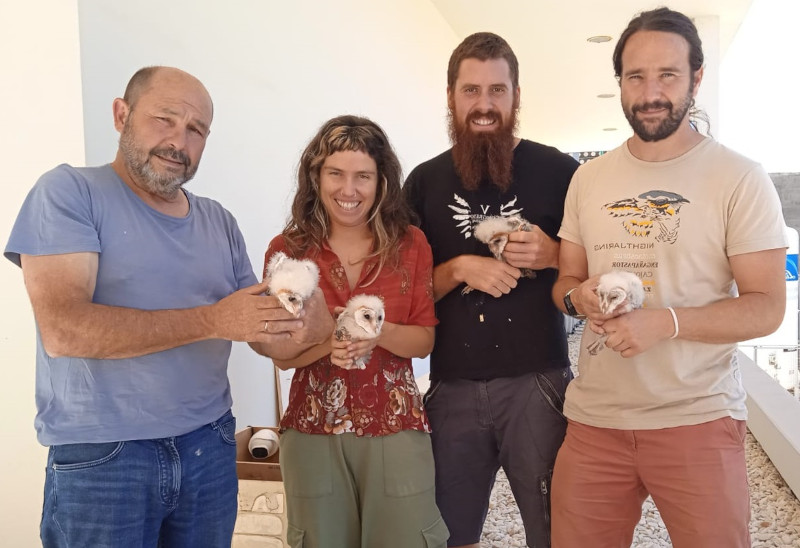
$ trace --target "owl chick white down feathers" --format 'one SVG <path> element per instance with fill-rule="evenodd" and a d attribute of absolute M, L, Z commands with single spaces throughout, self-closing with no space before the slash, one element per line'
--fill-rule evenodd
<path fill-rule="evenodd" d="M 318 284 L 319 278 L 319 268 L 312 260 L 298 260 L 290 258 L 283 252 L 276 252 L 267 264 L 266 275 L 269 279 L 268 287 L 270 295 L 277 296 L 284 308 L 295 316 L 298 316 L 303 307 L 304 301 L 312 296 Z"/>
<path fill-rule="evenodd" d="M 334 335 L 338 341 L 347 340 L 361 340 L 378 338 L 385 318 L 383 298 L 373 295 L 357 295 L 348 300 L 344 310 L 337 318 Z M 370 353 L 355 360 L 355 368 L 364 369 L 371 356 Z"/>
<path fill-rule="evenodd" d="M 530 223 L 518 215 L 512 216 L 491 216 L 486 218 L 477 224 L 473 232 L 475 238 L 487 245 L 495 258 L 500 261 L 505 262 L 502 254 L 508 242 L 510 233 L 516 231 L 531 232 L 532 226 Z M 530 269 L 522 269 L 522 276 L 530 278 L 536 278 L 536 272 Z M 467 294 L 474 289 L 468 285 L 462 290 L 462 294 Z"/>
<path fill-rule="evenodd" d="M 644 300 L 644 289 L 640 278 L 631 272 L 623 271 L 611 271 L 600 276 L 596 290 L 599 300 L 600 308 L 604 315 L 617 311 L 624 313 L 630 312 L 631 310 L 641 308 Z M 607 335 L 604 334 L 588 345 L 587 349 L 591 355 L 597 355 L 605 346 Z"/>

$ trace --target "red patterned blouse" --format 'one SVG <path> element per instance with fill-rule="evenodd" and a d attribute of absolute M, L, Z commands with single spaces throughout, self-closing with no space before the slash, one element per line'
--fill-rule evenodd
<path fill-rule="evenodd" d="M 288 405 L 281 423 L 281 428 L 291 428 L 308 434 L 335 434 L 353 432 L 360 436 L 383 436 L 406 430 L 431 431 L 413 374 L 411 359 L 400 357 L 376 345 L 365 369 L 345 370 L 331 364 L 329 355 L 295 371 L 291 385 Z M 365 287 L 378 263 L 377 258 L 366 262 L 354 290 L 350 291 L 344 268 L 336 254 L 326 244 L 318 255 L 308 254 L 320 267 L 320 285 L 331 313 L 335 307 L 343 307 L 354 294 L 380 295 L 384 299 L 385 321 L 404 325 L 435 326 L 437 322 L 435 317 L 432 282 L 432 251 L 424 235 L 417 227 L 410 226 L 400 248 L 401 261 L 398 270 L 385 265 L 377 279 Z M 265 266 L 274 252 L 282 251 L 288 254 L 283 237 L 279 235 L 271 241 L 265 257 Z"/>

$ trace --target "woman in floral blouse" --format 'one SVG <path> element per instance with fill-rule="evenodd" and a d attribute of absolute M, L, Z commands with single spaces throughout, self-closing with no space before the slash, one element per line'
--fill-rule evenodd
<path fill-rule="evenodd" d="M 337 342 L 332 333 L 329 342 L 311 348 L 293 360 L 274 362 L 283 369 L 295 368 L 287 410 L 281 422 L 281 467 L 287 496 L 290 546 L 322 548 L 377 547 L 385 548 L 444 547 L 449 534 L 435 503 L 433 461 L 428 422 L 412 372 L 411 357 L 426 357 L 433 348 L 435 319 L 432 286 L 432 253 L 423 233 L 409 224 L 409 212 L 401 194 L 401 166 L 383 130 L 369 119 L 342 115 L 325 123 L 303 152 L 298 171 L 298 186 L 292 207 L 292 216 L 282 234 L 273 239 L 266 253 L 265 266 L 274 252 L 283 251 L 292 257 L 313 259 L 320 268 L 320 285 L 331 313 L 337 313 L 354 294 L 379 295 L 384 301 L 385 321 L 378 339 Z M 354 359 L 372 353 L 364 369 L 356 368 Z"/>

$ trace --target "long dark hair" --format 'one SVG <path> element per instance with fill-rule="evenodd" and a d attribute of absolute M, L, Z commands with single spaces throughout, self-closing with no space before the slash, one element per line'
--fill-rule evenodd
<path fill-rule="evenodd" d="M 630 21 L 627 27 L 622 33 L 615 47 L 612 58 L 616 78 L 620 78 L 622 73 L 622 54 L 628 39 L 635 33 L 639 31 L 658 31 L 674 33 L 683 37 L 688 43 L 690 47 L 689 56 L 689 62 L 692 73 L 696 72 L 703 66 L 704 58 L 701 41 L 697 28 L 689 17 L 679 12 L 663 7 L 648 11 L 642 12 Z"/>

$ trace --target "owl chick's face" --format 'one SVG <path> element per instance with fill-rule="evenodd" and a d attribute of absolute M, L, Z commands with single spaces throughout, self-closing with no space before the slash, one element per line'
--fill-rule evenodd
<path fill-rule="evenodd" d="M 379 335 L 384 319 L 384 312 L 381 310 L 379 311 L 369 307 L 359 306 L 354 313 L 354 322 L 367 334 L 362 338 L 374 338 Z"/>
<path fill-rule="evenodd" d="M 506 245 L 508 242 L 509 237 L 508 233 L 500 233 L 493 235 L 487 244 L 491 252 L 495 258 L 499 260 L 503 260 L 502 254 Z"/>
<path fill-rule="evenodd" d="M 596 292 L 598 296 L 601 310 L 604 314 L 615 312 L 624 313 L 643 306 L 644 292 L 642 281 L 636 274 L 626 271 L 611 271 L 600 276 Z"/>
<path fill-rule="evenodd" d="M 277 291 L 275 295 L 279 300 L 284 308 L 295 316 L 298 316 L 303 307 L 303 300 L 302 296 L 295 292 L 288 290 L 282 290 Z"/>
<path fill-rule="evenodd" d="M 276 252 L 268 263 L 265 274 L 268 279 L 269 294 L 277 297 L 284 308 L 296 317 L 302 309 L 304 300 L 311 297 L 318 284 L 319 270 L 316 264 L 309 260 L 297 260 L 287 257 L 283 252 Z"/>
<path fill-rule="evenodd" d="M 531 224 L 518 215 L 512 216 L 493 216 L 485 218 L 475 226 L 474 231 L 475 238 L 482 242 L 486 243 L 494 257 L 498 260 L 504 261 L 502 255 L 509 240 L 509 234 L 518 231 L 530 231 Z"/>
<path fill-rule="evenodd" d="M 597 292 L 599 299 L 600 308 L 604 315 L 615 311 L 627 298 L 627 294 L 623 288 L 615 287 L 608 290 L 603 290 L 599 287 Z"/>

